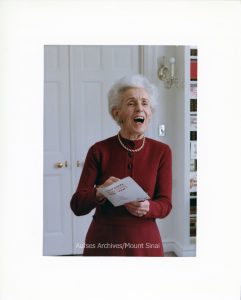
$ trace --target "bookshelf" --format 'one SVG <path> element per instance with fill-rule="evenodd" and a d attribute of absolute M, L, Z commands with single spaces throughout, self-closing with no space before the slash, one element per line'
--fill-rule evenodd
<path fill-rule="evenodd" d="M 190 125 L 189 129 L 190 133 L 190 137 L 189 141 L 190 147 L 189 160 L 190 158 L 190 162 L 189 193 L 189 235 L 191 244 L 196 244 L 197 210 L 197 89 L 198 75 L 197 71 L 198 65 L 198 49 L 195 47 L 189 47 L 189 59 L 188 63 L 190 67 L 189 68 L 189 95 L 188 99 L 189 105 L 189 115 Z"/>

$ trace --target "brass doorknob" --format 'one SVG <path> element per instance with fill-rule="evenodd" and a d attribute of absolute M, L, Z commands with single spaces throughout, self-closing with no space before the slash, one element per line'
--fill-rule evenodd
<path fill-rule="evenodd" d="M 55 163 L 55 167 L 58 168 L 68 167 L 68 163 L 66 160 L 64 163 L 60 162 Z"/>
<path fill-rule="evenodd" d="M 64 166 L 65 165 L 61 162 L 58 162 L 54 165 L 58 168 L 63 168 Z"/>

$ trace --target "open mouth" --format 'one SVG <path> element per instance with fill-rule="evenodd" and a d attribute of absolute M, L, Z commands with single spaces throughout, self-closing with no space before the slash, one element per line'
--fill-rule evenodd
<path fill-rule="evenodd" d="M 145 117 L 139 116 L 134 118 L 134 122 L 138 124 L 143 124 L 145 119 L 143 118 Z"/>

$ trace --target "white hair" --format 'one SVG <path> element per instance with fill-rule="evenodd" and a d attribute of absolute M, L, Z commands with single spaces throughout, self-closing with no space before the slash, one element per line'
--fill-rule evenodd
<path fill-rule="evenodd" d="M 157 106 L 157 100 L 158 94 L 157 87 L 153 84 L 150 83 L 147 78 L 140 74 L 136 74 L 138 75 L 127 76 L 123 77 L 113 84 L 108 94 L 108 104 L 109 112 L 114 119 L 118 124 L 118 120 L 115 119 L 112 112 L 114 108 L 117 108 L 121 106 L 121 94 L 126 90 L 130 88 L 143 88 L 147 92 L 150 97 L 150 104 L 152 111 L 154 111 L 156 106 Z"/>

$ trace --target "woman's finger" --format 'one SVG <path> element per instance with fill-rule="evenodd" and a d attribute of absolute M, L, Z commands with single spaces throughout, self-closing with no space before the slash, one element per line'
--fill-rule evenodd
<path fill-rule="evenodd" d="M 102 187 L 106 187 L 110 185 L 115 182 L 119 181 L 121 179 L 119 179 L 115 177 L 112 176 L 108 178 L 101 186 Z"/>
<path fill-rule="evenodd" d="M 116 182 L 120 180 L 120 179 L 113 176 L 112 175 L 109 179 L 113 182 Z"/>

